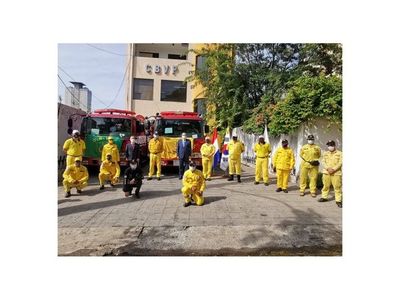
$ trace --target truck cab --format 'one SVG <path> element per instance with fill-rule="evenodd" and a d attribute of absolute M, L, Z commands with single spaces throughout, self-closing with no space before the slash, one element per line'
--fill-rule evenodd
<path fill-rule="evenodd" d="M 205 136 L 209 131 L 208 126 L 204 124 L 203 118 L 198 114 L 194 112 L 174 111 L 165 111 L 158 113 L 154 116 L 148 118 L 147 128 L 151 134 L 152 133 L 157 130 L 164 145 L 164 150 L 161 155 L 161 162 L 163 166 L 179 166 L 179 161 L 177 157 L 176 149 L 178 140 L 181 138 L 182 133 L 186 133 L 188 138 L 192 144 L 192 160 L 196 161 L 197 165 L 201 166 L 201 156 L 200 149 L 205 140 Z"/>
<path fill-rule="evenodd" d="M 130 136 L 133 135 L 137 136 L 138 142 L 141 145 L 142 155 L 147 157 L 147 142 L 144 127 L 144 117 L 132 111 L 113 109 L 98 109 L 93 112 L 88 114 L 83 118 L 81 126 L 81 135 L 86 144 L 86 150 L 83 157 L 83 164 L 89 166 L 99 166 L 101 162 L 102 147 L 108 142 L 107 139 L 108 136 L 113 136 L 115 142 L 120 152 L 120 165 L 125 166 L 128 164 L 125 159 L 125 154 L 126 146 L 130 141 Z"/>

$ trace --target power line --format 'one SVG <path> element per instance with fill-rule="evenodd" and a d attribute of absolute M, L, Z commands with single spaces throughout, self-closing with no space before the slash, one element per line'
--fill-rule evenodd
<path fill-rule="evenodd" d="M 95 46 L 91 44 L 86 44 L 86 45 L 96 49 L 100 51 L 104 51 L 103 52 L 115 55 L 122 56 L 132 56 L 130 55 L 129 55 L 118 53 L 111 51 Z"/>
<path fill-rule="evenodd" d="M 79 104 L 83 106 L 87 109 L 89 108 L 85 105 L 86 104 L 81 103 L 79 99 L 71 92 L 65 83 L 62 79 L 58 73 L 57 75 L 58 77 L 68 92 L 77 100 Z"/>
<path fill-rule="evenodd" d="M 126 69 L 122 80 L 116 95 L 115 96 L 113 100 L 107 107 L 108 108 L 115 102 L 125 81 L 126 76 L 128 72 L 129 67 L 131 63 L 132 56 L 130 56 L 129 61 L 128 61 Z"/>

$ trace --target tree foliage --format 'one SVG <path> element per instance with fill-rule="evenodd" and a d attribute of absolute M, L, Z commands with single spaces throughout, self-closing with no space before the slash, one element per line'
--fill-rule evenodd
<path fill-rule="evenodd" d="M 198 68 L 188 80 L 202 85 L 205 89 L 206 105 L 213 108 L 207 110 L 206 118 L 215 117 L 218 126 L 223 127 L 243 126 L 245 131 L 257 133 L 261 133 L 266 122 L 272 134 L 289 133 L 295 131 L 302 122 L 317 117 L 326 117 L 336 123 L 341 122 L 342 101 L 341 82 L 342 65 L 341 60 L 341 45 L 337 44 L 212 44 L 194 53 L 205 58 L 205 64 L 202 68 Z"/>

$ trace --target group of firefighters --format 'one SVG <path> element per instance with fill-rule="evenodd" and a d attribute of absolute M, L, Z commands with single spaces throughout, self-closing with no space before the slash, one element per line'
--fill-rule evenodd
<path fill-rule="evenodd" d="M 205 137 L 205 142 L 200 149 L 202 160 L 202 171 L 198 170 L 196 164 L 191 158 L 191 142 L 183 132 L 182 139 L 178 141 L 176 151 L 179 162 L 179 179 L 182 180 L 183 186 L 181 190 L 184 198 L 184 206 L 186 207 L 192 204 L 201 205 L 205 202 L 203 194 L 206 186 L 205 181 L 211 180 L 211 174 L 213 158 L 216 150 L 209 137 Z M 66 193 L 65 197 L 71 197 L 71 188 L 75 187 L 79 194 L 87 184 L 89 177 L 87 169 L 82 163 L 82 157 L 85 150 L 85 142 L 81 140 L 79 131 L 74 130 L 71 138 L 65 141 L 63 148 L 67 156 L 67 167 L 63 175 L 64 179 L 63 184 Z M 321 198 L 317 201 L 322 202 L 328 201 L 328 195 L 332 185 L 334 189 L 335 200 L 338 207 L 342 208 L 342 152 L 336 149 L 335 141 L 329 140 L 327 144 L 327 149 L 322 156 L 323 174 L 322 179 L 323 185 Z M 316 198 L 318 173 L 321 156 L 321 148 L 314 144 L 314 135 L 309 135 L 306 143 L 300 150 L 301 165 L 300 174 L 300 196 L 305 196 L 305 192 L 308 182 L 312 198 Z M 132 194 L 133 188 L 135 188 L 135 197 L 140 198 L 139 192 L 144 178 L 141 168 L 140 153 L 140 146 L 133 135 L 126 149 L 126 159 L 129 163 L 129 167 L 125 169 L 123 188 L 126 197 Z M 294 153 L 285 138 L 272 157 L 272 167 L 277 176 L 277 187 L 276 192 L 288 193 L 288 181 L 295 164 Z M 101 191 L 108 180 L 113 187 L 119 180 L 120 174 L 119 159 L 119 150 L 111 135 L 107 144 L 103 145 L 100 170 L 98 177 Z M 268 161 L 271 156 L 271 146 L 265 142 L 264 136 L 259 136 L 258 141 L 255 145 L 254 150 L 256 157 L 255 179 L 254 184 L 259 184 L 261 180 L 267 187 L 269 183 Z M 228 145 L 229 181 L 233 181 L 235 174 L 239 183 L 241 182 L 241 155 L 245 149 L 244 144 L 234 135 Z M 155 173 L 157 180 L 161 180 L 161 154 L 164 148 L 162 139 L 160 139 L 158 133 L 154 132 L 153 136 L 148 145 L 150 162 L 149 167 L 148 180 L 152 180 Z"/>

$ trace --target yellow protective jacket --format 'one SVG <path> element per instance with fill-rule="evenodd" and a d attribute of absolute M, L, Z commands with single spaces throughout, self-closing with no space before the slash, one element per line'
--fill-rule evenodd
<path fill-rule="evenodd" d="M 291 170 L 294 166 L 295 162 L 293 150 L 291 148 L 287 147 L 286 149 L 282 147 L 279 147 L 276 151 L 274 156 L 273 159 L 273 165 L 276 169 L 285 170 Z"/>
<path fill-rule="evenodd" d="M 76 165 L 72 165 L 68 167 L 67 167 L 63 174 L 63 178 L 71 182 L 78 180 L 78 181 L 83 182 L 87 181 L 89 177 L 88 171 L 86 167 L 82 165 L 79 167 L 74 166 Z"/>
<path fill-rule="evenodd" d="M 66 140 L 63 146 L 63 150 L 66 151 L 67 155 L 74 156 L 82 156 L 86 148 L 85 142 L 83 140 L 79 139 L 78 141 L 74 141 L 73 138 L 71 138 Z"/>
<path fill-rule="evenodd" d="M 260 144 L 262 143 L 257 143 L 254 148 L 254 151 L 256 155 L 256 157 L 261 158 L 268 158 L 269 154 L 271 153 L 270 146 L 268 143 Z"/>
<path fill-rule="evenodd" d="M 182 182 L 183 182 L 183 186 L 189 188 L 195 187 L 197 192 L 198 191 L 202 191 L 202 193 L 205 189 L 205 180 L 203 174 L 200 170 L 197 169 L 193 172 L 190 170 L 185 171 Z"/>
<path fill-rule="evenodd" d="M 163 142 L 160 138 L 157 140 L 153 138 L 149 141 L 149 143 L 148 148 L 150 153 L 155 154 L 161 153 L 163 150 Z"/>
<path fill-rule="evenodd" d="M 241 153 L 243 153 L 245 149 L 244 146 L 244 145 L 241 141 L 237 141 L 236 143 L 232 141 L 230 141 L 228 145 L 229 158 L 233 160 L 240 160 L 241 158 Z"/>
<path fill-rule="evenodd" d="M 100 173 L 110 175 L 113 177 L 119 177 L 120 175 L 120 168 L 118 163 L 117 162 L 105 160 L 106 161 L 103 161 L 100 167 Z"/>
<path fill-rule="evenodd" d="M 338 150 L 336 150 L 332 152 L 328 151 L 324 152 L 322 160 L 323 168 L 323 174 L 329 174 L 327 170 L 329 167 L 337 171 L 331 175 L 342 175 L 342 152 Z"/>
<path fill-rule="evenodd" d="M 303 158 L 300 158 L 302 162 L 301 163 L 301 167 L 310 168 L 315 167 L 310 164 L 311 163 L 309 163 L 305 161 L 310 161 L 319 160 L 319 159 L 321 156 L 321 151 L 320 147 L 314 144 L 311 145 L 307 144 L 303 146 L 300 151 L 300 156 Z"/>
<path fill-rule="evenodd" d="M 215 146 L 212 144 L 210 144 L 204 143 L 201 147 L 200 151 L 202 156 L 206 158 L 211 159 L 215 152 Z"/>
<path fill-rule="evenodd" d="M 120 161 L 120 157 L 118 148 L 116 144 L 114 143 L 112 144 L 108 143 L 104 145 L 102 151 L 102 155 L 101 160 L 104 161 L 106 160 L 106 155 L 109 153 L 111 153 L 112 157 L 112 161 L 116 162 Z"/>

